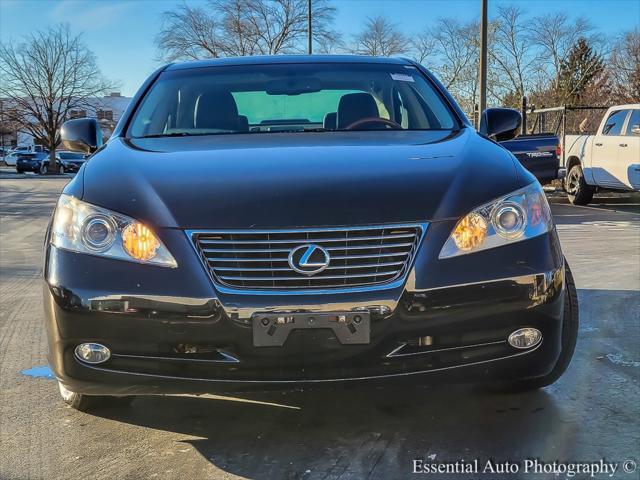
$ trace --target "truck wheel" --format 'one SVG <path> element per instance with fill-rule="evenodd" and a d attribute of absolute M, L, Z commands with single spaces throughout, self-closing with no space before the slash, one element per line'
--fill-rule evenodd
<path fill-rule="evenodd" d="M 43 161 L 40 167 L 40 174 L 45 175 L 47 175 L 48 171 L 48 162 L 44 161 Z"/>
<path fill-rule="evenodd" d="M 514 392 L 538 389 L 552 384 L 559 379 L 566 370 L 570 363 L 576 346 L 579 324 L 579 316 L 577 292 L 574 280 L 569 266 L 565 259 L 565 299 L 561 341 L 562 349 L 556 365 L 550 373 L 542 377 L 521 380 L 501 385 L 500 391 Z"/>
<path fill-rule="evenodd" d="M 595 189 L 593 186 L 587 184 L 585 180 L 582 168 L 578 165 L 574 165 L 570 170 L 565 180 L 565 189 L 567 193 L 567 196 L 571 204 L 578 205 L 587 205 L 592 200 Z"/>
<path fill-rule="evenodd" d="M 82 412 L 89 413 L 97 409 L 111 407 L 126 406 L 132 402 L 134 398 L 133 396 L 100 396 L 86 395 L 72 392 L 58 382 L 59 391 L 61 396 L 65 403 L 77 410 Z"/>

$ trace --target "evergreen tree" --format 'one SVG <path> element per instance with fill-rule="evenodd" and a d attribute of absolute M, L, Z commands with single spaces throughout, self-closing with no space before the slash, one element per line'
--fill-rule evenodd
<path fill-rule="evenodd" d="M 566 59 L 561 64 L 558 81 L 558 98 L 562 104 L 578 105 L 584 98 L 586 93 L 595 81 L 597 81 L 604 71 L 605 65 L 602 56 L 595 52 L 592 47 L 585 38 L 580 38 L 572 48 Z"/>

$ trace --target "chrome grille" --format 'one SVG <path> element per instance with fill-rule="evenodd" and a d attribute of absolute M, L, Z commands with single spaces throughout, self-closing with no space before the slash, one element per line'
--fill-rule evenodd
<path fill-rule="evenodd" d="M 188 231 L 189 236 L 216 283 L 239 290 L 292 290 L 345 288 L 382 285 L 403 279 L 410 266 L 425 229 L 427 225 L 385 225 L 372 227 L 277 230 Z M 297 272 L 289 265 L 289 254 L 296 248 L 309 244 L 320 246 L 328 252 L 330 259 L 327 269 L 312 275 Z"/>

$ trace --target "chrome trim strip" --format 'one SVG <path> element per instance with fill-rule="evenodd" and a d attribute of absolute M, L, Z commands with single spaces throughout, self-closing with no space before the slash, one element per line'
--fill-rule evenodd
<path fill-rule="evenodd" d="M 99 371 L 110 373 L 148 377 L 176 380 L 194 381 L 198 382 L 250 384 L 304 384 L 327 383 L 347 381 L 370 380 L 409 376 L 449 370 L 490 363 L 513 358 L 530 354 L 537 350 L 542 345 L 542 341 L 539 345 L 530 350 L 519 352 L 509 356 L 452 366 L 419 371 L 393 374 L 358 377 L 327 379 L 279 380 L 253 380 L 219 379 L 192 378 L 133 372 L 126 372 L 98 367 L 83 363 L 82 365 L 88 368 Z"/>
<path fill-rule="evenodd" d="M 394 275 L 397 275 L 398 271 L 380 271 L 380 272 L 357 274 L 357 273 L 346 275 L 322 275 L 320 274 L 312 276 L 314 280 L 326 280 L 350 278 L 363 278 Z M 266 281 L 270 281 L 275 280 L 279 281 L 296 280 L 305 280 L 298 277 L 240 277 L 219 275 L 219 279 L 230 280 Z"/>
<path fill-rule="evenodd" d="M 280 249 L 235 249 L 231 248 L 223 249 L 216 249 L 202 248 L 202 252 L 221 253 L 270 253 L 275 252 L 277 253 L 290 252 L 292 248 Z M 383 249 L 386 248 L 398 248 L 402 247 L 413 246 L 413 243 L 400 243 L 396 244 L 366 245 L 357 245 L 345 247 L 326 247 L 325 249 L 330 251 L 351 250 Z M 303 239 L 296 243 L 309 243 Z"/>
<path fill-rule="evenodd" d="M 408 346 L 408 343 L 404 343 L 390 352 L 390 353 L 385 356 L 388 358 L 419 355 L 435 353 L 447 351 L 452 351 L 485 346 L 507 343 L 504 339 L 500 341 L 488 342 L 479 344 L 459 346 L 446 348 L 435 349 L 422 351 L 418 352 L 404 353 L 396 353 L 403 349 L 403 348 Z"/>
<path fill-rule="evenodd" d="M 142 359 L 149 360 L 172 361 L 184 362 L 203 363 L 240 363 L 240 360 L 235 357 L 220 350 L 215 351 L 225 358 L 220 360 L 210 359 L 182 358 L 159 356 L 138 355 L 124 354 L 113 354 L 111 358 L 121 358 Z"/>
<path fill-rule="evenodd" d="M 373 263 L 367 264 L 351 265 L 327 267 L 325 270 L 336 270 L 353 269 L 376 268 L 388 266 L 402 265 L 406 262 L 387 262 L 383 263 Z M 260 268 L 256 267 L 250 268 L 226 267 L 210 267 L 215 270 L 230 271 L 263 271 L 267 272 L 276 271 L 291 271 L 291 268 Z M 317 276 L 314 278 L 321 278 Z"/>
<path fill-rule="evenodd" d="M 194 250 L 217 292 L 228 294 L 255 295 L 315 295 L 353 293 L 378 291 L 394 289 L 403 286 L 407 278 L 424 240 L 429 223 L 390 224 L 346 227 L 330 227 L 287 229 L 254 230 L 248 229 L 223 230 L 211 229 L 193 229 L 185 230 L 188 240 Z M 194 235 L 201 234 L 257 234 L 354 231 L 382 229 L 390 229 L 393 228 L 417 228 L 420 232 L 416 241 L 408 252 L 391 253 L 368 256 L 362 255 L 333 257 L 337 260 L 342 260 L 356 258 L 370 258 L 404 256 L 409 257 L 405 260 L 406 267 L 399 278 L 376 284 L 355 285 L 348 287 L 288 288 L 240 288 L 226 286 L 216 281 L 213 272 L 214 268 L 200 251 L 194 239 Z M 278 261 L 281 259 L 251 259 L 251 261 Z M 244 260 L 242 259 L 228 259 L 232 261 Z"/>
<path fill-rule="evenodd" d="M 516 281 L 528 279 L 534 279 L 541 276 L 553 276 L 561 267 L 558 269 L 547 272 L 542 272 L 530 274 L 511 277 L 504 277 L 496 279 L 484 280 L 472 282 L 434 287 L 423 289 L 418 289 L 410 290 L 410 293 L 418 293 L 446 289 L 463 287 L 506 281 Z"/>
<path fill-rule="evenodd" d="M 285 257 L 279 258 L 208 258 L 209 261 L 219 261 L 242 262 L 287 262 L 289 258 Z M 358 255 L 336 256 L 331 258 L 334 260 L 340 260 L 363 259 L 368 258 L 391 257 L 406 256 L 409 252 L 399 252 L 397 253 L 385 253 L 377 255 Z"/>
<path fill-rule="evenodd" d="M 397 224 L 392 223 L 388 224 L 383 224 L 360 226 L 324 227 L 286 228 L 280 229 L 276 228 L 272 229 L 261 229 L 263 230 L 253 229 L 195 229 L 187 230 L 188 234 L 203 234 L 210 233 L 219 234 L 260 234 L 283 233 L 299 233 L 314 232 L 318 231 L 325 232 L 358 231 L 367 230 L 384 229 L 397 228 L 408 228 L 425 227 L 428 223 L 417 223 Z"/>
<path fill-rule="evenodd" d="M 221 240 L 217 239 L 213 240 L 209 240 L 205 239 L 199 240 L 200 243 L 209 244 L 260 244 L 264 243 L 269 244 L 279 244 L 300 243 L 301 240 L 305 243 L 340 242 L 364 241 L 385 239 L 408 238 L 413 238 L 415 234 L 397 234 L 399 235 L 375 236 L 344 238 L 329 238 L 307 239 L 279 240 Z"/>

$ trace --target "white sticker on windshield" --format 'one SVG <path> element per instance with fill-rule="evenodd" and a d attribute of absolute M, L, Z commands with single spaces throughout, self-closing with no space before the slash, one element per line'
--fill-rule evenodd
<path fill-rule="evenodd" d="M 392 73 L 390 74 L 393 80 L 399 81 L 410 82 L 414 82 L 414 78 L 410 75 L 398 73 Z"/>

